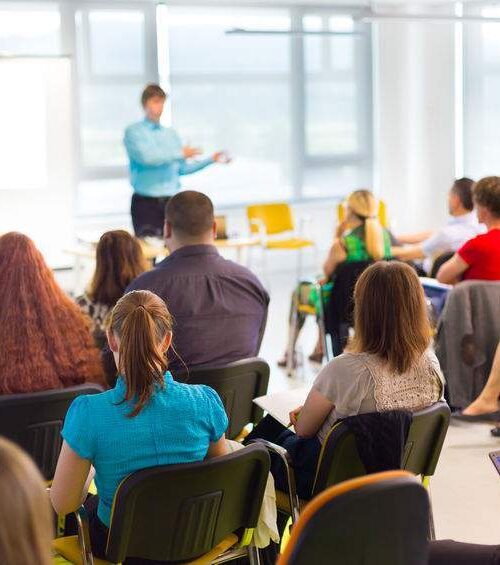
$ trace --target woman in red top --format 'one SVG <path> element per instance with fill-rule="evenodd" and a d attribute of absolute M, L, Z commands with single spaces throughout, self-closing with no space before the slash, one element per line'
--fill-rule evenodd
<path fill-rule="evenodd" d="M 488 229 L 487 233 L 479 235 L 465 243 L 450 260 L 443 264 L 437 273 L 437 279 L 443 283 L 454 284 L 462 280 L 471 280 L 469 279 L 500 281 L 500 177 L 493 176 L 482 179 L 475 184 L 473 191 L 479 222 L 485 224 Z"/>

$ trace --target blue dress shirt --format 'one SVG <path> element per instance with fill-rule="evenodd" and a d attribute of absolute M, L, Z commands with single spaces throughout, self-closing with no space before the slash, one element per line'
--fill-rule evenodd
<path fill-rule="evenodd" d="M 171 196 L 178 192 L 180 188 L 179 176 L 194 173 L 213 163 L 214 159 L 210 158 L 194 162 L 187 162 L 183 156 L 181 140 L 173 128 L 165 128 L 161 124 L 145 119 L 128 127 L 125 132 L 124 143 L 130 162 L 131 183 L 135 193 L 142 196 L 151 197 L 162 197 Z"/>
<path fill-rule="evenodd" d="M 91 461 L 96 471 L 95 480 L 99 496 L 98 518 L 109 527 L 113 499 L 120 482 L 129 474 L 142 469 L 163 465 L 201 461 L 205 458 L 210 443 L 218 440 L 227 429 L 228 421 L 223 405 L 217 393 L 208 386 L 184 384 L 174 381 L 170 372 L 166 372 L 164 388 L 156 387 L 155 393 L 137 416 L 128 417 L 133 407 L 133 402 L 122 402 L 125 396 L 126 386 L 122 377 L 118 378 L 115 388 L 99 394 L 78 396 L 72 403 L 67 414 L 62 433 L 63 438 L 80 457 Z"/>

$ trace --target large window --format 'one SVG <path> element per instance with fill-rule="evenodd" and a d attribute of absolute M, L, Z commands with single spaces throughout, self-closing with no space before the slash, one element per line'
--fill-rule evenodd
<path fill-rule="evenodd" d="M 0 53 L 54 55 L 65 53 L 74 57 L 73 98 L 78 189 L 77 213 L 82 216 L 127 213 L 130 197 L 127 157 L 122 143 L 125 126 L 142 118 L 139 98 L 145 83 L 160 81 L 171 94 L 164 121 L 177 129 L 184 143 L 200 146 L 207 155 L 218 149 L 226 149 L 234 159 L 229 166 L 214 166 L 183 179 L 183 185 L 208 192 L 220 206 L 254 201 L 338 196 L 357 186 L 371 184 L 372 129 L 371 122 L 371 54 L 369 25 L 355 23 L 348 13 L 332 9 L 314 9 L 295 6 L 269 7 L 220 6 L 215 0 L 211 6 L 190 6 L 186 0 L 171 0 L 167 5 L 149 0 L 82 0 L 0 1 Z"/>
<path fill-rule="evenodd" d="M 486 175 L 497 174 L 500 151 L 500 23 L 467 23 L 464 27 L 464 173 L 475 178 L 479 178 Z M 500 6 L 471 7 L 468 12 L 486 17 L 500 17 Z"/>
<path fill-rule="evenodd" d="M 151 32 L 155 33 L 154 25 L 155 19 L 154 8 L 124 3 L 117 8 L 109 6 L 83 5 L 75 13 L 78 79 L 80 140 L 80 159 L 81 179 L 124 176 L 127 161 L 122 141 L 125 126 L 141 117 L 139 97 L 144 84 L 157 79 L 156 51 L 150 37 Z"/>
<path fill-rule="evenodd" d="M 60 16 L 57 4 L 53 3 L 35 3 L 34 2 L 0 2 L 0 52 L 1 56 L 10 55 L 58 55 L 60 51 Z"/>
<path fill-rule="evenodd" d="M 12 190 L 41 189 L 46 187 L 48 178 L 47 135 L 47 76 L 52 68 L 51 63 L 44 58 L 57 57 L 60 53 L 60 15 L 56 4 L 46 3 L 14 2 L 1 2 L 0 7 L 0 100 L 0 154 L 5 157 L 2 163 L 2 173 L 0 179 L 0 190 Z M 25 165 L 29 159 L 29 168 Z M 15 111 L 16 107 L 22 111 Z"/>
<path fill-rule="evenodd" d="M 252 201 L 340 195 L 356 186 L 371 185 L 372 141 L 371 108 L 371 59 L 370 36 L 366 26 L 354 23 L 350 16 L 324 11 L 312 13 L 297 9 L 279 10 L 264 9 L 192 8 L 175 7 L 163 8 L 164 33 L 168 35 L 168 75 L 166 81 L 172 91 L 172 121 L 185 141 L 201 145 L 208 151 L 224 147 L 234 155 L 234 162 L 227 168 L 213 168 L 185 181 L 186 185 L 195 186 L 211 194 L 216 202 L 227 204 Z"/>
<path fill-rule="evenodd" d="M 305 114 L 305 147 L 303 196 L 310 197 L 339 195 L 359 186 L 371 186 L 372 174 L 372 108 L 371 85 L 371 52 L 370 35 L 365 25 L 355 24 L 348 15 L 307 14 L 302 19 L 304 31 L 312 33 L 304 36 L 304 66 L 305 88 L 304 96 Z"/>
<path fill-rule="evenodd" d="M 228 149 L 234 158 L 233 163 L 227 167 L 214 167 L 185 180 L 186 185 L 198 187 L 212 195 L 217 202 L 232 203 L 264 198 L 284 199 L 292 197 L 290 102 L 290 38 L 286 35 L 226 34 L 227 30 L 235 28 L 250 28 L 254 31 L 285 31 L 290 29 L 290 14 L 286 11 L 261 11 L 240 9 L 236 10 L 213 8 L 180 8 L 169 8 L 166 16 L 170 61 L 170 87 L 172 94 L 172 120 L 184 141 L 201 147 L 209 153 L 219 148 Z"/>

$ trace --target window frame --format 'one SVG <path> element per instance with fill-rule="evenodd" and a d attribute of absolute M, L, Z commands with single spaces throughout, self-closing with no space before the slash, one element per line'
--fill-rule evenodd
<path fill-rule="evenodd" d="M 76 154 L 77 172 L 77 183 L 87 181 L 120 179 L 128 177 L 128 166 L 86 165 L 84 161 L 83 134 L 81 110 L 78 93 L 83 86 L 106 86 L 112 84 L 128 84 L 142 81 L 145 84 L 159 81 L 157 44 L 156 13 L 156 3 L 142 1 L 98 2 L 77 0 L 68 2 L 64 20 L 71 28 L 68 34 L 68 39 L 72 44 L 71 51 L 75 57 L 74 72 L 74 92 L 77 109 L 75 113 L 74 122 L 77 140 Z M 91 72 L 91 49 L 89 17 L 89 12 L 115 12 L 142 12 L 144 19 L 144 73 L 137 75 L 100 75 Z M 79 54 L 78 36 L 76 26 L 76 19 L 77 13 L 81 13 L 85 22 L 82 27 L 84 52 Z"/>
<path fill-rule="evenodd" d="M 304 195 L 304 177 L 307 168 L 326 166 L 360 166 L 373 180 L 374 156 L 372 31 L 370 24 L 359 24 L 355 22 L 355 26 L 363 25 L 362 47 L 356 48 L 355 63 L 356 86 L 361 89 L 358 99 L 357 120 L 362 151 L 352 153 L 325 155 L 308 155 L 306 141 L 306 98 L 305 85 L 304 36 L 299 33 L 290 35 L 289 43 L 290 55 L 290 68 L 288 73 L 270 80 L 288 80 L 290 96 L 290 129 L 291 133 L 290 164 L 292 189 L 289 202 L 298 202 L 327 200 L 332 197 Z M 165 76 L 165 69 L 159 69 L 158 37 L 157 20 L 157 3 L 152 0 L 136 0 L 96 2 L 92 0 L 59 0 L 61 19 L 62 46 L 75 57 L 73 89 L 76 109 L 74 115 L 76 170 L 76 191 L 80 182 L 101 180 L 126 179 L 128 175 L 128 166 L 86 166 L 83 161 L 82 126 L 78 93 L 81 86 L 87 84 L 104 84 L 119 81 L 119 76 L 105 77 L 88 75 L 83 78 L 76 65 L 78 50 L 75 18 L 78 11 L 86 14 L 90 11 L 116 11 L 137 10 L 143 12 L 145 17 L 145 67 L 144 82 L 161 82 L 167 86 L 171 76 Z M 218 2 L 214 0 L 169 0 L 168 7 L 207 8 L 213 7 L 258 10 L 265 14 L 265 10 L 285 10 L 290 14 L 291 30 L 302 31 L 303 16 L 318 15 L 326 18 L 337 15 L 355 15 L 362 7 L 305 6 L 286 2 L 277 6 L 266 6 L 258 2 L 246 2 L 236 5 L 234 1 Z M 90 29 L 86 24 L 85 33 L 88 50 Z M 217 79 L 217 73 L 208 73 L 206 79 L 211 80 Z M 223 207 L 231 208 L 240 207 L 241 203 L 233 203 Z M 254 75 L 250 73 L 240 80 L 249 81 Z M 83 55 L 89 65 L 90 51 Z M 196 81 L 199 77 L 186 77 L 181 79 Z M 255 73 L 255 77 L 262 78 L 262 74 Z"/>

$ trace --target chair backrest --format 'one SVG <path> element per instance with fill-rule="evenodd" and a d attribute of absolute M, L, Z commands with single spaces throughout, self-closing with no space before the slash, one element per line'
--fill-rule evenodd
<path fill-rule="evenodd" d="M 290 206 L 286 203 L 272 203 L 268 204 L 264 204 L 252 205 L 247 207 L 247 216 L 249 223 L 251 233 L 259 233 L 259 228 L 255 221 L 260 222 L 265 228 L 266 234 L 270 235 L 274 235 L 294 230 L 294 224 L 292 212 Z"/>
<path fill-rule="evenodd" d="M 337 484 L 346 480 L 365 475 L 366 471 L 365 467 L 360 458 L 354 435 L 344 422 L 340 421 L 335 424 L 327 436 L 322 446 L 318 463 L 313 491 L 313 495 L 317 495 L 330 486 Z"/>
<path fill-rule="evenodd" d="M 447 404 L 443 402 L 439 402 L 427 408 L 413 413 L 400 468 L 425 477 L 434 475 L 446 434 L 450 417 L 450 410 Z M 317 469 L 316 478 L 313 491 L 313 495 L 320 493 L 330 486 L 346 480 L 365 475 L 366 471 L 358 451 L 355 437 L 346 424 L 341 421 L 335 424 L 323 444 Z"/>
<path fill-rule="evenodd" d="M 233 439 L 238 436 L 244 426 L 250 423 L 256 424 L 263 417 L 263 411 L 252 400 L 267 393 L 270 370 L 269 365 L 263 360 L 259 358 L 251 358 L 231 363 L 223 367 L 201 367 L 192 369 L 187 373 L 176 372 L 174 376 L 176 380 L 192 384 L 203 384 L 212 387 L 220 396 L 226 411 L 229 421 L 229 426 L 226 434 L 228 438 Z"/>
<path fill-rule="evenodd" d="M 412 420 L 405 447 L 402 464 L 402 468 L 416 474 L 424 476 L 431 476 L 434 474 L 448 429 L 451 414 L 449 406 L 444 402 L 438 402 L 431 406 L 420 411 L 414 413 Z"/>
<path fill-rule="evenodd" d="M 175 561 L 192 560 L 209 551 L 228 535 L 238 530 L 255 528 L 261 507 L 270 466 L 269 456 L 264 446 L 252 445 L 227 455 L 192 464 L 161 466 L 139 471 L 126 478 L 119 487 L 115 495 L 106 553 L 107 560 L 122 563 L 127 556 L 158 561 Z"/>
<path fill-rule="evenodd" d="M 63 389 L 45 391 L 41 392 L 6 395 L 0 396 L 0 434 L 6 437 L 24 449 L 35 461 L 46 480 L 52 480 L 62 443 L 61 431 L 67 411 L 71 403 L 77 396 L 85 394 L 95 394 L 103 391 L 99 385 L 89 383 Z"/>
<path fill-rule="evenodd" d="M 380 222 L 384 228 L 388 228 L 389 226 L 387 211 L 387 207 L 385 201 L 380 199 L 379 202 L 379 206 L 378 215 Z M 344 222 L 345 214 L 345 200 L 337 205 L 337 217 L 338 223 Z"/>
<path fill-rule="evenodd" d="M 436 278 L 438 272 L 441 266 L 446 262 L 453 257 L 454 253 L 455 252 L 445 252 L 436 257 L 433 262 L 431 269 L 430 276 L 432 278 Z"/>
<path fill-rule="evenodd" d="M 330 298 L 325 306 L 325 332 L 333 337 L 337 336 L 340 341 L 339 345 L 334 346 L 334 354 L 337 355 L 342 352 L 344 346 L 348 335 L 347 330 L 349 326 L 353 324 L 354 300 L 354 290 L 357 280 L 367 267 L 371 265 L 374 261 L 351 261 L 349 262 L 344 262 L 338 265 L 332 278 L 334 285 Z"/>
<path fill-rule="evenodd" d="M 292 530 L 290 539 L 277 565 L 366 565 L 423 565 L 428 563 L 428 539 L 429 499 L 425 488 L 409 473 L 402 471 L 387 471 L 348 481 L 328 489 L 309 503 Z"/>

